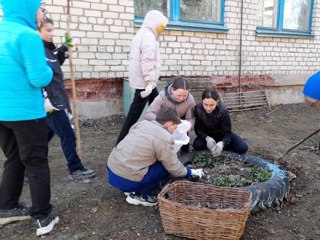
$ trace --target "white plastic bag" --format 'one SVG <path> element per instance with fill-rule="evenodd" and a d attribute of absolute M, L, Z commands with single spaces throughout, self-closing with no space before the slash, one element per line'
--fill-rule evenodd
<path fill-rule="evenodd" d="M 173 148 L 174 146 L 174 152 L 177 153 L 183 145 L 185 145 L 189 143 L 190 139 L 191 138 L 187 135 L 187 131 L 181 132 L 177 129 L 173 132 L 172 137 L 172 138 L 174 142 Z"/>

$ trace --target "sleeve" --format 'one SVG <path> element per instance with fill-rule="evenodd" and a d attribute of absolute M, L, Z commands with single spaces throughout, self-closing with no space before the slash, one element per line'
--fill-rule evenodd
<path fill-rule="evenodd" d="M 230 116 L 228 110 L 225 109 L 220 120 L 221 122 L 221 129 L 223 137 L 222 142 L 223 140 L 224 146 L 227 146 L 231 141 L 231 121 Z"/>
<path fill-rule="evenodd" d="M 40 88 L 47 86 L 51 81 L 53 76 L 53 72 L 46 62 L 44 47 L 39 35 L 36 32 L 34 33 L 27 32 L 26 34 L 23 34 L 20 46 L 21 50 L 22 59 L 30 84 L 35 87 Z"/>
<path fill-rule="evenodd" d="M 61 66 L 62 64 L 63 66 L 64 61 L 68 58 L 68 50 L 67 46 L 63 44 L 63 45 L 60 46 L 57 50 L 57 58 Z"/>
<path fill-rule="evenodd" d="M 176 153 L 174 152 L 173 147 L 173 143 L 155 142 L 156 156 L 157 159 L 162 163 L 164 167 L 172 176 L 177 177 L 187 177 L 191 175 L 191 170 L 184 166 L 179 160 Z"/>
<path fill-rule="evenodd" d="M 188 120 L 191 124 L 193 127 L 195 123 L 194 116 L 195 101 L 192 95 L 189 95 L 190 101 L 187 111 L 186 110 L 185 120 Z"/>
<path fill-rule="evenodd" d="M 147 82 L 151 82 L 155 85 L 157 80 L 156 77 L 157 76 L 156 71 L 157 59 L 157 46 L 155 38 L 154 41 L 150 36 L 149 38 L 147 34 L 142 37 L 141 44 L 141 67 L 143 76 L 145 81 Z"/>
<path fill-rule="evenodd" d="M 159 95 L 158 95 L 149 106 L 145 115 L 145 120 L 152 121 L 156 119 L 156 116 L 159 110 L 161 109 L 163 101 L 162 97 Z"/>
<path fill-rule="evenodd" d="M 194 117 L 195 121 L 194 130 L 196 135 L 203 140 L 205 140 L 208 135 L 205 132 L 203 128 L 201 122 L 203 121 L 200 118 L 199 114 L 197 110 L 197 105 L 194 110 Z"/>

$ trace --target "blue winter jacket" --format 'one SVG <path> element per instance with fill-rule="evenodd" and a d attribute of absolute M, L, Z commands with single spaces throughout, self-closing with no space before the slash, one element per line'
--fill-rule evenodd
<path fill-rule="evenodd" d="M 36 31 L 36 15 L 40 5 L 40 0 L 0 0 L 2 7 L 3 17 L 0 23 L 0 121 L 16 121 L 38 119 L 46 116 L 41 89 L 49 84 L 52 79 L 52 71 L 46 62 L 44 49 L 42 41 L 39 35 Z"/>

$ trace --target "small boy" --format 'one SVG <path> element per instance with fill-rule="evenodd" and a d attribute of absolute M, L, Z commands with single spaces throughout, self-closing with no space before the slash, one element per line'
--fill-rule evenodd
<path fill-rule="evenodd" d="M 195 177 L 199 178 L 203 177 L 204 173 L 201 169 L 191 169 L 183 165 L 178 159 L 173 147 L 172 133 L 174 132 L 181 120 L 179 115 L 175 109 L 171 108 L 161 108 L 157 113 L 155 121 L 149 121 L 145 120 L 132 126 L 128 134 L 112 151 L 108 159 L 107 165 L 108 173 L 108 180 L 111 185 L 125 192 L 127 196 L 126 201 L 131 204 L 147 206 L 153 206 L 157 204 L 157 198 L 150 195 L 160 182 L 169 176 L 169 174 L 175 177 Z"/>
<path fill-rule="evenodd" d="M 53 74 L 52 82 L 44 89 L 44 93 L 47 113 L 47 122 L 49 130 L 48 135 L 48 140 L 49 142 L 56 133 L 61 141 L 62 150 L 67 161 L 67 165 L 69 170 L 69 174 L 68 179 L 72 181 L 75 180 L 82 180 L 94 177 L 96 175 L 95 170 L 85 169 L 76 151 L 76 138 L 70 123 L 66 111 L 70 110 L 70 105 L 63 81 L 63 73 L 61 67 L 68 55 L 68 46 L 72 47 L 72 38 L 67 38 L 65 44 L 58 48 L 57 49 L 53 42 L 53 34 L 54 28 L 52 19 L 46 18 L 41 24 L 38 29 L 39 32 L 44 44 L 47 61 L 52 64 Z"/>

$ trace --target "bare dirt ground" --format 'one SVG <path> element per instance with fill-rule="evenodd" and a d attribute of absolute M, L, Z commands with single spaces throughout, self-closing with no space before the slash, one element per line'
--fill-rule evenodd
<path fill-rule="evenodd" d="M 51 171 L 52 187 L 52 203 L 54 207 L 54 212 L 60 216 L 60 221 L 53 232 L 42 238 L 49 239 L 88 239 L 92 240 L 109 239 L 166 239 L 170 240 L 182 238 L 164 234 L 158 207 L 152 207 L 132 206 L 126 203 L 124 194 L 106 183 L 105 163 L 115 142 L 123 122 L 123 118 L 118 115 L 106 118 L 82 121 L 81 126 L 81 135 L 84 166 L 97 170 L 97 177 L 88 183 L 82 182 L 68 182 L 66 164 L 57 137 L 50 144 L 49 159 Z M 305 142 L 289 154 L 282 163 L 284 167 L 297 174 L 297 178 L 292 183 L 291 195 L 295 203 L 284 202 L 283 206 L 279 209 L 274 208 L 251 215 L 246 225 L 243 240 L 315 240 L 320 239 L 320 209 L 319 205 L 320 193 L 320 164 L 319 153 L 316 149 L 320 136 L 317 135 Z M 309 109 L 302 104 L 276 106 L 271 109 L 265 109 L 233 114 L 233 130 L 248 141 L 250 155 L 258 155 L 268 160 L 273 161 L 282 155 L 287 149 L 319 127 L 320 111 Z M 31 220 L 0 227 L 0 240 L 15 239 L 37 239 L 35 232 L 35 223 Z M 29 185 L 25 185 L 21 200 L 30 205 Z M 0 152 L 0 176 L 3 170 L 4 157 Z"/>

